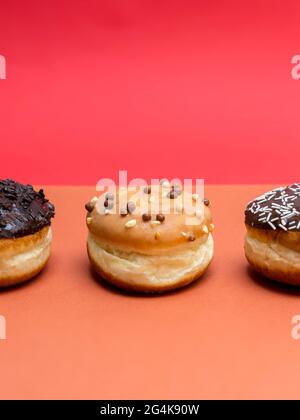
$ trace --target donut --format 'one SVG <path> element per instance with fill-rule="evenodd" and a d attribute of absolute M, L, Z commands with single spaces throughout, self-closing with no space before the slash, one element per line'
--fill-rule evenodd
<path fill-rule="evenodd" d="M 87 215 L 86 220 L 88 229 L 87 250 L 92 267 L 101 277 L 114 285 L 124 289 L 147 293 L 169 291 L 186 285 L 199 278 L 207 269 L 213 257 L 214 245 L 212 234 L 214 227 L 212 219 L 209 199 L 201 200 L 196 194 L 186 193 L 176 186 L 172 186 L 165 181 L 158 189 L 158 194 L 153 194 L 150 186 L 146 186 L 142 192 L 140 198 L 147 206 L 148 211 L 141 205 L 137 206 L 132 197 L 136 191 L 124 188 L 117 189 L 115 193 L 108 193 L 94 198 L 86 204 Z M 189 199 L 195 204 L 187 216 L 184 205 Z"/>
<path fill-rule="evenodd" d="M 16 182 L 10 179 L 0 180 L 0 287 L 5 287 L 14 285 L 30 279 L 40 272 L 46 264 L 50 255 L 50 251 L 52 235 L 51 230 L 51 218 L 54 217 L 54 206 L 45 197 L 43 190 L 35 191 L 31 185 L 24 185 Z"/>
<path fill-rule="evenodd" d="M 245 239 L 245 254 L 248 261 L 253 268 L 266 277 L 272 280 L 293 285 L 300 285 L 300 184 L 296 183 L 288 186 L 275 189 L 260 196 L 248 204 L 245 211 L 245 221 L 247 233 Z"/>

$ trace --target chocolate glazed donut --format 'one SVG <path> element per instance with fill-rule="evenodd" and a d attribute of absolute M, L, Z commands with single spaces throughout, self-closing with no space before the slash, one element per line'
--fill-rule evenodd
<path fill-rule="evenodd" d="M 54 216 L 54 206 L 45 197 L 43 190 L 35 191 L 31 185 L 24 185 L 16 182 L 10 179 L 0 181 L 0 287 L 13 285 L 28 280 L 41 271 L 46 264 L 50 255 L 51 237 L 51 220 Z"/>
<path fill-rule="evenodd" d="M 245 221 L 247 232 L 245 240 L 245 254 L 250 264 L 256 271 L 273 280 L 294 285 L 300 285 L 300 184 L 295 183 L 289 186 L 276 189 L 264 194 L 252 201 L 248 204 L 245 213 Z"/>

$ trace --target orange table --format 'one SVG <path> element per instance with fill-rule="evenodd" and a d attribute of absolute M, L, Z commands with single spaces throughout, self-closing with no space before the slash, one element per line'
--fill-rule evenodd
<path fill-rule="evenodd" d="M 291 339 L 291 318 L 300 311 L 300 291 L 271 284 L 249 270 L 243 254 L 243 208 L 250 199 L 272 187 L 261 186 L 211 186 L 206 188 L 206 194 L 212 201 L 216 228 L 215 235 L 216 249 L 214 262 L 203 279 L 181 291 L 156 297 L 144 297 L 122 293 L 97 280 L 90 271 L 85 248 L 86 233 L 84 203 L 93 195 L 94 189 L 85 187 L 47 187 L 46 192 L 57 206 L 57 216 L 53 224 L 54 238 L 53 255 L 46 270 L 33 281 L 20 287 L 0 292 L 0 313 L 7 318 L 7 340 L 0 340 L 0 398 L 21 398 L 170 399 L 231 398 L 300 398 L 300 342 Z"/>

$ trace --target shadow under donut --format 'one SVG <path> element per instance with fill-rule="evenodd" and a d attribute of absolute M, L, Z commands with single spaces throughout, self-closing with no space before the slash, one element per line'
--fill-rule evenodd
<path fill-rule="evenodd" d="M 286 294 L 294 296 L 299 296 L 300 298 L 300 287 L 292 285 L 285 284 L 268 278 L 264 276 L 256 271 L 250 266 L 248 265 L 246 269 L 247 270 L 247 274 L 253 282 L 259 286 L 264 288 L 270 291 L 280 294 Z"/>

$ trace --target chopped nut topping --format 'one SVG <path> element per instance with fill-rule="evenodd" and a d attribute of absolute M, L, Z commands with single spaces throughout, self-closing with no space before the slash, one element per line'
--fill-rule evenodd
<path fill-rule="evenodd" d="M 161 222 L 157 220 L 154 220 L 150 222 L 151 226 L 154 227 L 162 224 L 161 223 Z"/>
<path fill-rule="evenodd" d="M 208 227 L 205 225 L 202 227 L 202 231 L 205 233 L 209 233 Z"/>
<path fill-rule="evenodd" d="M 135 227 L 137 223 L 135 219 L 133 219 L 125 223 L 125 227 L 127 228 L 131 228 Z"/>

